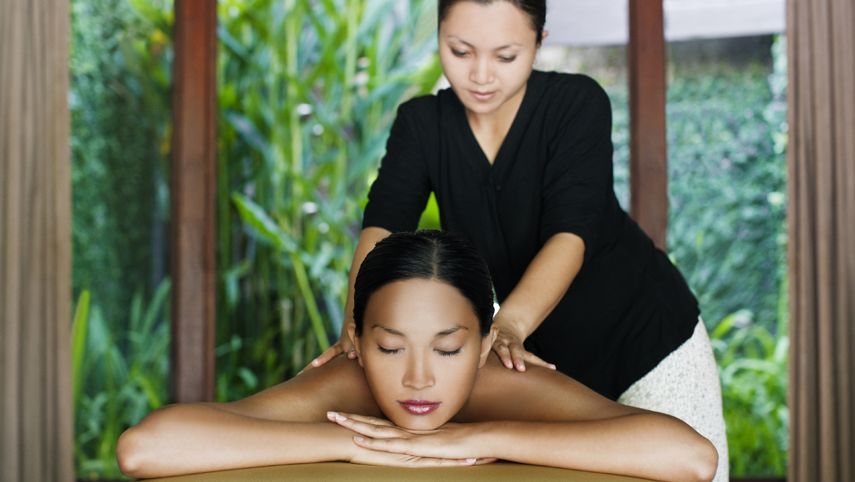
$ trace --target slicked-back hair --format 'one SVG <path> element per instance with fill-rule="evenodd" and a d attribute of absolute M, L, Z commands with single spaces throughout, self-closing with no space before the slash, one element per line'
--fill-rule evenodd
<path fill-rule="evenodd" d="M 488 267 L 475 248 L 462 238 L 448 232 L 431 230 L 395 233 L 382 240 L 370 251 L 361 265 L 355 281 L 353 315 L 357 335 L 361 335 L 365 310 L 372 294 L 389 283 L 411 279 L 437 280 L 456 288 L 470 303 L 479 321 L 479 329 L 482 336 L 487 334 L 492 323 L 493 309 L 493 289 Z"/>
<path fill-rule="evenodd" d="M 533 30 L 536 32 L 536 42 L 539 46 L 542 40 L 546 17 L 546 0 L 438 0 L 438 25 L 446 18 L 450 9 L 456 4 L 465 1 L 469 1 L 484 5 L 488 5 L 498 1 L 504 1 L 513 5 L 528 15 L 531 21 Z"/>

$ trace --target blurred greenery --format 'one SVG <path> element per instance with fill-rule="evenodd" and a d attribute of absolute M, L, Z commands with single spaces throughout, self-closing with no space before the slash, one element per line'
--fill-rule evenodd
<path fill-rule="evenodd" d="M 69 98 L 72 123 L 72 203 L 73 295 L 78 298 L 72 337 L 73 396 L 75 412 L 75 466 L 79 479 L 120 478 L 115 459 L 115 445 L 120 432 L 166 401 L 169 344 L 167 256 L 168 216 L 168 159 L 170 130 L 171 0 L 73 0 L 70 63 L 71 88 Z"/>
<path fill-rule="evenodd" d="M 435 0 L 285 0 L 219 1 L 220 29 L 219 88 L 218 267 L 220 271 L 218 299 L 217 399 L 236 399 L 293 376 L 340 334 L 348 271 L 361 219 L 361 206 L 381 155 L 398 104 L 407 98 L 430 91 L 441 75 L 435 40 Z"/>
<path fill-rule="evenodd" d="M 399 102 L 432 89 L 441 75 L 435 52 L 435 0 L 223 0 L 219 1 L 219 95 L 217 400 L 237 399 L 292 376 L 339 334 L 350 257 L 359 231 L 361 209 Z M 168 400 L 168 178 L 172 0 L 72 0 L 71 104 L 73 127 L 74 296 L 78 299 L 73 332 L 73 357 L 77 471 L 80 478 L 116 478 L 115 441 L 122 430 Z M 698 295 L 720 365 L 733 476 L 782 475 L 787 467 L 785 230 L 785 71 L 782 39 L 773 48 L 774 67 L 761 62 L 743 66 L 712 62 L 670 69 L 668 104 L 671 214 L 669 234 L 670 253 Z M 625 78 L 602 79 L 614 105 L 615 177 L 620 199 L 627 199 L 628 120 Z M 430 203 L 421 226 L 438 226 L 437 206 Z"/>

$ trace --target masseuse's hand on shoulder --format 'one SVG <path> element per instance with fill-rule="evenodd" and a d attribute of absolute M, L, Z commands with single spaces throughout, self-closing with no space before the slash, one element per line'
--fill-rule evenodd
<path fill-rule="evenodd" d="M 551 369 L 556 369 L 555 365 L 547 362 L 535 355 L 527 351 L 524 346 L 524 341 L 527 336 L 520 324 L 516 323 L 508 316 L 504 316 L 500 309 L 494 318 L 493 325 L 497 330 L 497 335 L 493 345 L 493 350 L 496 352 L 504 366 L 510 369 L 515 369 L 521 372 L 526 371 L 526 363 L 544 367 Z"/>
<path fill-rule="evenodd" d="M 346 354 L 348 359 L 353 359 L 357 358 L 353 343 L 345 329 L 342 334 L 338 341 L 332 345 L 320 355 L 307 365 L 303 370 L 321 366 L 325 364 L 337 356 L 342 354 Z"/>

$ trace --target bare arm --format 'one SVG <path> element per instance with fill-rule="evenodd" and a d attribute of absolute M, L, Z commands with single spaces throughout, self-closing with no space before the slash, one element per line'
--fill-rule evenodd
<path fill-rule="evenodd" d="M 524 374 L 504 369 L 494 354 L 480 371 L 472 396 L 455 421 L 463 423 L 448 426 L 430 435 L 393 433 L 388 437 L 378 437 L 366 429 L 366 442 L 360 444 L 367 448 L 421 456 L 497 458 L 523 463 L 634 476 L 662 480 L 684 481 L 711 480 L 716 470 L 717 454 L 713 445 L 685 423 L 671 416 L 622 405 L 605 398 L 563 374 L 537 367 Z M 357 431 L 362 427 L 357 419 L 341 425 Z"/>
<path fill-rule="evenodd" d="M 543 321 L 552 311 L 564 295 L 582 266 L 585 248 L 582 238 L 572 233 L 558 233 L 549 238 L 529 265 L 520 280 L 502 304 L 494 320 L 494 324 L 500 329 L 494 348 L 506 367 L 524 371 L 526 361 L 541 366 L 545 365 L 540 359 L 525 351 L 522 343 Z"/>
<path fill-rule="evenodd" d="M 119 438 L 117 456 L 121 470 L 128 475 L 136 477 L 150 477 L 268 465 L 343 460 L 350 460 L 355 454 L 350 432 L 327 422 L 326 411 L 347 409 L 360 413 L 380 415 L 368 390 L 361 367 L 340 357 L 326 365 L 242 400 L 230 403 L 200 403 L 171 405 L 152 412 L 136 426 L 129 429 Z"/>

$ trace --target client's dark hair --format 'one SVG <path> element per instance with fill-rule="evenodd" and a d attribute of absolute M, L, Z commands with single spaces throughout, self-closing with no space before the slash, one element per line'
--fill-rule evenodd
<path fill-rule="evenodd" d="M 354 284 L 354 307 L 353 311 L 356 335 L 361 335 L 365 310 L 370 296 L 384 286 L 392 282 L 410 279 L 433 279 L 452 285 L 470 302 L 479 322 L 481 336 L 488 334 L 492 322 L 493 310 L 493 297 L 491 277 L 487 266 L 474 247 L 460 237 L 444 231 L 426 230 L 424 231 L 395 233 L 380 241 L 366 257 L 359 270 Z"/>
<path fill-rule="evenodd" d="M 446 17 L 451 7 L 462 1 L 473 1 L 480 4 L 487 5 L 494 3 L 496 1 L 507 1 L 528 15 L 531 20 L 532 27 L 536 34 L 536 41 L 539 45 L 543 38 L 543 33 L 546 20 L 546 0 L 439 0 L 438 5 L 438 23 L 441 23 Z"/>

